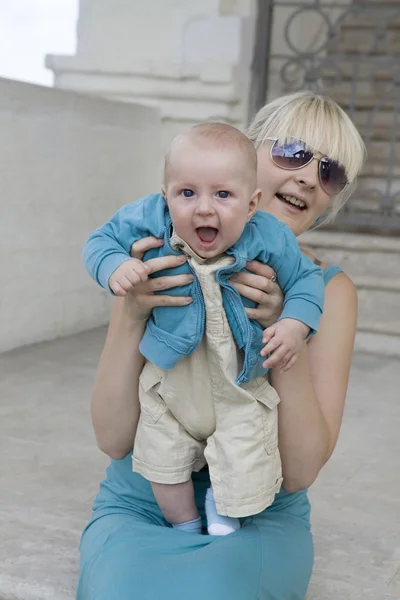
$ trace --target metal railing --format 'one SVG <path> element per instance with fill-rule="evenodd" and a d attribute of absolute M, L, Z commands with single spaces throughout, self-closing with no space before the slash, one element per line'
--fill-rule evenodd
<path fill-rule="evenodd" d="M 327 92 L 344 108 L 356 124 L 366 143 L 369 157 L 356 192 L 339 214 L 334 228 L 358 231 L 374 231 L 391 235 L 400 234 L 400 3 L 362 0 L 350 2 L 313 0 L 307 1 L 259 0 L 255 50 L 252 68 L 253 74 L 250 101 L 250 117 L 268 100 L 279 95 L 305 89 Z"/>

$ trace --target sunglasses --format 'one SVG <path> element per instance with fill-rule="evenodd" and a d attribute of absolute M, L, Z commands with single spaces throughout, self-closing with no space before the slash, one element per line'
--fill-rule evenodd
<path fill-rule="evenodd" d="M 311 151 L 309 146 L 302 140 L 288 137 L 284 144 L 280 145 L 278 138 L 266 138 L 274 143 L 271 148 L 271 159 L 277 167 L 287 170 L 295 170 L 300 169 L 310 164 L 313 159 L 317 160 L 319 164 L 318 171 L 320 184 L 326 193 L 331 196 L 335 196 L 342 192 L 348 183 L 345 168 L 342 164 L 329 158 L 318 152 Z"/>

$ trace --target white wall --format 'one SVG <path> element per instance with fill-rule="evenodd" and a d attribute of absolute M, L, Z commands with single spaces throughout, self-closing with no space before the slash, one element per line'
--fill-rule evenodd
<path fill-rule="evenodd" d="M 163 121 L 163 138 L 165 146 L 179 132 L 193 124 L 206 120 L 222 120 L 243 127 L 247 116 L 247 102 L 253 46 L 256 0 L 150 0 L 80 0 L 77 53 L 73 56 L 48 55 L 46 66 L 53 71 L 55 88 L 87 92 L 115 100 L 159 107 Z"/>
<path fill-rule="evenodd" d="M 0 209 L 0 351 L 89 329 L 107 322 L 110 299 L 87 275 L 82 265 L 81 254 L 82 245 L 90 231 L 106 220 L 122 205 L 159 188 L 161 169 L 160 117 L 156 109 L 131 104 L 127 105 L 7 80 L 0 78 L 0 178 L 1 186 Z"/>

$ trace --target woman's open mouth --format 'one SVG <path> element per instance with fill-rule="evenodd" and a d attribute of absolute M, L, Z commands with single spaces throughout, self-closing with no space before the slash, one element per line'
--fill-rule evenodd
<path fill-rule="evenodd" d="M 280 193 L 276 193 L 277 198 L 293 208 L 301 211 L 306 209 L 307 207 L 306 203 L 304 201 L 297 198 L 295 196 L 282 194 Z"/>
<path fill-rule="evenodd" d="M 218 229 L 210 227 L 200 227 L 196 229 L 196 233 L 201 244 L 205 248 L 209 248 L 213 246 L 218 235 Z"/>

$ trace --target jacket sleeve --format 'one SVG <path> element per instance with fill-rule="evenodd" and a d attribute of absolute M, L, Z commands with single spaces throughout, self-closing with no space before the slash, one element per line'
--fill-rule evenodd
<path fill-rule="evenodd" d="M 83 250 L 83 261 L 90 276 L 101 286 L 110 291 L 108 282 L 111 275 L 122 263 L 130 259 L 130 248 L 135 241 L 150 235 L 163 236 L 165 229 L 165 203 L 160 195 L 153 195 L 124 206 L 106 223 L 91 234 L 85 244 Z M 149 203 L 153 210 L 148 211 Z"/>
<path fill-rule="evenodd" d="M 275 269 L 277 280 L 284 294 L 283 310 L 279 320 L 286 318 L 292 318 L 301 321 L 310 327 L 310 335 L 316 333 L 323 310 L 325 289 L 322 269 L 301 252 L 295 236 L 287 226 L 280 223 L 281 231 L 281 252 L 275 265 L 271 265 Z"/>

